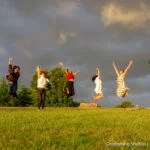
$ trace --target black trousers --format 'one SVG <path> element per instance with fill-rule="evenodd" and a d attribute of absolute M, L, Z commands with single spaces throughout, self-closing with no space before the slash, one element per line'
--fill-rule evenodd
<path fill-rule="evenodd" d="M 46 96 L 46 89 L 42 88 L 39 88 L 37 89 L 38 93 L 38 106 L 39 110 L 41 106 L 43 110 L 44 109 Z"/>
<path fill-rule="evenodd" d="M 70 81 L 67 81 L 66 88 L 68 88 L 69 92 L 70 93 L 67 93 L 68 98 L 70 96 L 74 96 L 75 95 L 74 86 L 74 82 Z"/>

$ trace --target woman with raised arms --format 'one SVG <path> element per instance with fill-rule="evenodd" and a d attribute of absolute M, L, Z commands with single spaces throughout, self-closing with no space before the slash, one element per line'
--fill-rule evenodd
<path fill-rule="evenodd" d="M 125 70 L 120 70 L 119 72 L 116 66 L 115 62 L 113 62 L 113 66 L 117 76 L 117 88 L 116 93 L 118 97 L 122 98 L 126 96 L 128 96 L 128 91 L 130 90 L 126 85 L 124 79 L 129 69 L 133 63 L 133 60 L 130 60 L 128 65 Z"/>
<path fill-rule="evenodd" d="M 74 84 L 75 76 L 81 72 L 79 71 L 73 72 L 69 69 L 68 69 L 64 66 L 63 62 L 59 62 L 59 64 L 62 68 L 64 71 L 66 75 L 67 84 L 66 85 L 66 89 L 65 93 L 66 93 L 68 97 L 73 96 L 75 95 L 74 88 Z"/>

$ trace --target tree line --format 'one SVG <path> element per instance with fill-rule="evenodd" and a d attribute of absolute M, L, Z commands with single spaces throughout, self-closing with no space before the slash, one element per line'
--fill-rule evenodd
<path fill-rule="evenodd" d="M 42 70 L 42 72 L 44 72 L 49 80 L 50 80 L 50 84 L 47 87 L 47 92 L 46 101 L 45 105 L 48 107 L 54 106 L 59 107 L 69 107 L 78 106 L 78 103 L 73 101 L 73 98 L 71 97 L 67 97 L 64 91 L 66 84 L 66 80 L 64 71 L 61 70 L 61 68 L 57 67 L 50 70 Z M 21 106 L 25 107 L 30 106 L 37 106 L 37 101 L 38 97 L 37 92 L 37 73 L 33 74 L 32 79 L 30 83 L 30 88 L 27 87 L 23 85 L 20 85 L 18 91 L 18 98 L 14 98 L 8 94 L 8 86 L 5 77 L 1 78 L 0 81 L 0 106 Z"/>

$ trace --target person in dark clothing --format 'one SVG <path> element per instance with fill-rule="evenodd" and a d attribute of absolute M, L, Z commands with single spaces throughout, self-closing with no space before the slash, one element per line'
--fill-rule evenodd
<path fill-rule="evenodd" d="M 12 65 L 12 59 L 10 56 L 8 63 L 8 69 L 9 75 L 6 76 L 6 77 L 8 81 L 8 91 L 11 96 L 12 94 L 12 96 L 17 98 L 17 94 L 18 84 L 18 79 L 20 76 L 20 67 L 15 65 Z"/>

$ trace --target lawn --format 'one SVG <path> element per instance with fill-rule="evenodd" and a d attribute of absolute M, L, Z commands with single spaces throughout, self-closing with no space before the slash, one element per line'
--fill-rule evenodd
<path fill-rule="evenodd" d="M 36 108 L 0 108 L 0 149 L 12 149 L 43 150 L 87 150 L 128 149 L 150 149 L 150 109 L 129 109 L 107 108 L 86 109 L 84 108 L 47 108 L 38 112 Z"/>

